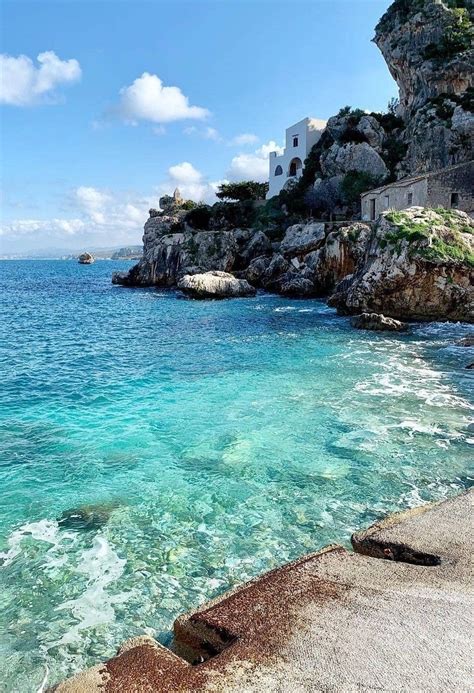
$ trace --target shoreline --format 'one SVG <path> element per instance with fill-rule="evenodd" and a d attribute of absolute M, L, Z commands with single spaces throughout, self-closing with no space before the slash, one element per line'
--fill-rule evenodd
<path fill-rule="evenodd" d="M 290 690 L 349 690 L 370 688 L 375 678 L 381 690 L 392 690 L 393 680 L 403 689 L 430 690 L 442 680 L 449 690 L 460 690 L 473 675 L 469 653 L 473 638 L 472 622 L 469 616 L 472 605 L 469 565 L 472 548 L 470 529 L 474 494 L 472 489 L 450 499 L 389 516 L 352 536 L 353 554 L 334 544 L 262 575 L 200 606 L 198 610 L 176 618 L 172 651 L 145 635 L 125 642 L 115 658 L 75 676 L 52 688 L 57 693 L 94 693 L 105 688 L 111 693 L 138 691 L 247 691 L 280 690 L 281 685 Z M 424 637 L 427 622 L 430 628 L 430 640 Z"/>

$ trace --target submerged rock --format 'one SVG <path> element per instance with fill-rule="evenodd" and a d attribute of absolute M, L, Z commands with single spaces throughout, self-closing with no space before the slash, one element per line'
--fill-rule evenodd
<path fill-rule="evenodd" d="M 223 298 L 253 296 L 257 290 L 249 284 L 245 279 L 238 279 L 229 273 L 218 271 L 209 272 L 191 275 L 186 275 L 178 281 L 178 288 L 194 298 Z"/>
<path fill-rule="evenodd" d="M 98 530 L 107 523 L 113 511 L 118 507 L 118 503 L 110 503 L 108 504 L 86 505 L 68 509 L 64 511 L 58 519 L 58 525 L 62 528 L 81 530 Z"/>
<path fill-rule="evenodd" d="M 352 327 L 358 329 L 362 329 L 378 331 L 405 331 L 409 327 L 404 323 L 398 320 L 375 313 L 361 313 L 363 314 L 352 317 L 351 322 Z"/>
<path fill-rule="evenodd" d="M 457 341 L 456 344 L 457 346 L 468 347 L 474 347 L 474 333 L 473 335 L 469 335 Z"/>

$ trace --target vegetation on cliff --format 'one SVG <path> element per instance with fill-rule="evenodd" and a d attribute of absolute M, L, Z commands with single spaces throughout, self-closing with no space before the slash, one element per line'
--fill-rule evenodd
<path fill-rule="evenodd" d="M 415 216 L 413 210 L 405 211 L 392 211 L 385 214 L 385 219 L 393 225 L 393 230 L 385 234 L 384 238 L 381 242 L 382 248 L 391 243 L 400 253 L 404 240 L 408 245 L 408 253 L 410 257 L 420 256 L 426 260 L 437 262 L 461 262 L 474 267 L 474 254 L 473 245 L 470 238 L 474 233 L 474 226 L 466 214 L 440 207 L 432 210 L 422 210 Z"/>

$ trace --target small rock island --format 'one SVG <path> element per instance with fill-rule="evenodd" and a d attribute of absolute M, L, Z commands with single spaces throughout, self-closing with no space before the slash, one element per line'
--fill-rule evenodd
<path fill-rule="evenodd" d="M 78 263 L 81 264 L 85 264 L 87 265 L 92 264 L 96 261 L 94 257 L 91 253 L 87 252 L 83 252 L 78 258 Z"/>

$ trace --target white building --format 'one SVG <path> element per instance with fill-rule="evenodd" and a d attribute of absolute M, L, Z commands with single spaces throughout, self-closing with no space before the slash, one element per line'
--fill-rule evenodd
<path fill-rule="evenodd" d="M 304 162 L 312 147 L 319 139 L 326 125 L 326 121 L 306 117 L 286 130 L 286 141 L 284 151 L 280 156 L 277 152 L 271 152 L 269 156 L 269 190 L 267 195 L 268 199 L 278 194 L 290 180 L 296 180 L 302 175 Z"/>

